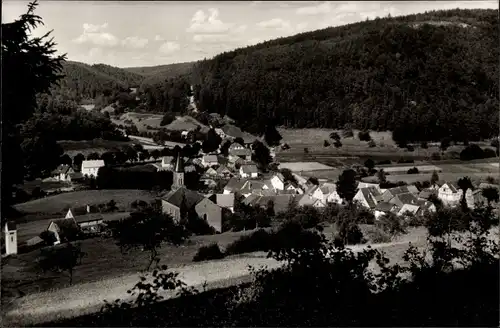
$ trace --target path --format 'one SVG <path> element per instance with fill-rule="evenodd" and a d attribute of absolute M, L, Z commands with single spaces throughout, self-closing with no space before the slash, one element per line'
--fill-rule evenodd
<path fill-rule="evenodd" d="M 79 284 L 50 292 L 29 295 L 13 301 L 4 312 L 3 316 L 4 326 L 25 326 L 54 320 L 58 318 L 65 318 L 79 316 L 99 311 L 105 300 L 130 299 L 130 295 L 125 292 L 139 281 L 139 274 L 131 274 L 123 276 L 90 283 Z M 179 273 L 179 278 L 189 286 L 200 288 L 206 281 L 208 289 L 230 286 L 238 281 L 250 281 L 248 266 L 256 267 L 265 266 L 271 269 L 279 267 L 281 264 L 275 260 L 266 258 L 264 253 L 249 254 L 245 257 L 226 259 L 219 261 L 211 261 L 183 266 L 172 270 Z M 373 245 L 372 248 L 382 249 L 386 247 L 398 245 L 407 245 L 408 241 Z M 355 252 L 362 250 L 367 245 L 357 245 L 349 248 Z M 166 298 L 172 297 L 171 293 L 166 292 L 162 294 Z"/>

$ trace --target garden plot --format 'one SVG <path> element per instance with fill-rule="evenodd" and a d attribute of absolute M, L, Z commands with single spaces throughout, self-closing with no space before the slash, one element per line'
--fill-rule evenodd
<path fill-rule="evenodd" d="M 293 172 L 308 171 L 326 170 L 330 170 L 333 168 L 329 166 L 318 162 L 288 162 L 286 163 L 280 163 L 279 168 L 282 169 L 288 169 Z"/>

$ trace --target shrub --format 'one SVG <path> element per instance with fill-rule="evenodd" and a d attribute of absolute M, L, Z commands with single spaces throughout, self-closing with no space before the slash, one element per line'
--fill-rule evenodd
<path fill-rule="evenodd" d="M 324 140 L 324 142 L 323 146 L 325 147 L 329 147 L 330 145 L 330 143 L 326 140 Z"/>
<path fill-rule="evenodd" d="M 456 151 L 449 151 L 445 153 L 443 157 L 445 159 L 459 159 L 461 154 Z"/>
<path fill-rule="evenodd" d="M 407 149 L 409 152 L 413 152 L 415 150 L 413 146 L 412 145 L 408 145 L 407 148 Z"/>
<path fill-rule="evenodd" d="M 411 215 L 410 217 L 409 215 L 407 222 L 408 226 L 413 227 L 418 227 L 425 226 L 426 222 L 425 224 L 426 221 L 424 216 Z"/>
<path fill-rule="evenodd" d="M 371 135 L 370 137 L 369 131 L 365 131 L 367 130 L 358 132 L 358 138 L 362 141 L 370 141 L 371 139 Z"/>
<path fill-rule="evenodd" d="M 475 144 L 471 144 L 462 150 L 460 154 L 460 159 L 463 160 L 469 160 L 480 159 L 484 158 L 484 152 L 479 146 Z"/>
<path fill-rule="evenodd" d="M 379 161 L 378 160 L 377 165 L 388 165 L 392 163 L 391 160 L 381 160 L 383 161 Z"/>
<path fill-rule="evenodd" d="M 451 145 L 451 139 L 448 137 L 446 137 L 442 139 L 440 144 L 440 148 L 443 152 L 444 151 Z"/>
<path fill-rule="evenodd" d="M 365 231 L 365 235 L 370 242 L 374 243 L 387 243 L 391 241 L 391 236 L 378 227 L 374 226 L 368 226 L 366 230 Z"/>
<path fill-rule="evenodd" d="M 483 150 L 483 158 L 492 158 L 497 156 L 496 152 L 494 152 L 496 151 L 490 148 L 486 148 L 484 149 Z"/>
<path fill-rule="evenodd" d="M 339 134 L 337 132 L 333 132 L 328 136 L 333 140 L 339 141 L 341 139 Z"/>
<path fill-rule="evenodd" d="M 418 174 L 419 172 L 418 168 L 414 167 L 410 169 L 407 171 L 407 174 Z"/>
<path fill-rule="evenodd" d="M 392 213 L 387 213 L 389 214 L 382 215 L 376 223 L 376 226 L 385 232 L 392 236 L 395 236 L 406 233 L 406 225 L 403 219 Z"/>
<path fill-rule="evenodd" d="M 175 115 L 172 113 L 166 113 L 163 117 L 161 122 L 160 125 L 160 126 L 164 126 L 169 124 L 173 122 L 175 119 Z"/>
<path fill-rule="evenodd" d="M 424 142 L 421 142 L 420 147 L 423 149 L 427 149 L 428 147 L 428 143 L 426 141 L 422 141 Z"/>
<path fill-rule="evenodd" d="M 193 262 L 197 262 L 211 260 L 220 259 L 224 258 L 224 254 L 220 249 L 217 243 L 213 243 L 213 244 L 206 246 L 201 246 L 193 258 Z"/>
<path fill-rule="evenodd" d="M 440 153 L 436 152 L 433 152 L 431 155 L 431 159 L 434 160 L 441 160 L 441 156 Z"/>
<path fill-rule="evenodd" d="M 338 140 L 337 139 L 334 143 L 335 148 L 340 148 L 342 147 L 342 143 Z"/>
<path fill-rule="evenodd" d="M 368 143 L 368 145 L 371 149 L 372 148 L 376 147 L 376 144 L 374 140 L 370 140 Z"/>
<path fill-rule="evenodd" d="M 271 247 L 271 235 L 263 229 L 260 229 L 249 235 L 243 236 L 227 246 L 226 251 L 226 255 L 230 255 L 246 253 L 254 252 L 259 251 L 268 251 Z"/>

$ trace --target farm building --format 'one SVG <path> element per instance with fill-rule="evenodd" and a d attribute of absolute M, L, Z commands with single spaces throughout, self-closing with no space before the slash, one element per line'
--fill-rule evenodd
<path fill-rule="evenodd" d="M 358 191 L 355 196 L 353 200 L 357 201 L 363 206 L 370 209 L 374 209 L 379 201 L 382 201 L 381 196 L 381 195 L 377 189 L 373 187 L 367 187 L 369 188 L 364 188 L 358 189 Z"/>
<path fill-rule="evenodd" d="M 219 206 L 228 210 L 234 213 L 234 204 L 235 198 L 234 194 L 213 194 L 208 197 L 210 200 Z"/>
<path fill-rule="evenodd" d="M 458 205 L 462 197 L 463 191 L 455 184 L 446 182 L 439 188 L 438 193 L 438 198 L 446 205 L 453 206 Z M 466 190 L 466 196 L 465 194 L 467 204 L 470 208 L 474 208 L 474 201 L 473 192 L 470 188 Z"/>
<path fill-rule="evenodd" d="M 97 177 L 98 171 L 100 167 L 104 167 L 105 165 L 104 161 L 102 160 L 86 160 L 82 162 L 81 171 L 82 175 L 86 177 Z"/>
<path fill-rule="evenodd" d="M 233 177 L 233 178 L 230 179 L 224 188 L 223 194 L 224 193 L 225 194 L 233 193 L 237 192 L 242 189 L 242 188 L 247 181 Z"/>
<path fill-rule="evenodd" d="M 342 200 L 340 196 L 338 195 L 336 187 L 336 184 L 327 182 L 325 182 L 317 188 L 316 188 L 312 194 L 312 197 L 321 200 L 324 204 L 330 203 L 334 203 L 341 204 Z"/>
<path fill-rule="evenodd" d="M 69 165 L 65 164 L 60 164 L 52 173 L 53 178 L 57 179 L 59 181 L 69 182 L 71 180 L 70 175 L 70 174 L 74 173 L 74 172 L 73 168 Z"/>
<path fill-rule="evenodd" d="M 223 208 L 215 204 L 214 202 L 207 198 L 202 198 L 195 206 L 195 210 L 197 214 L 200 218 L 204 220 L 213 228 L 218 232 L 222 232 L 222 220 Z"/>
<path fill-rule="evenodd" d="M 221 165 L 216 171 L 218 177 L 223 178 L 228 178 L 233 176 L 233 174 L 231 170 L 226 166 L 225 165 Z"/>
<path fill-rule="evenodd" d="M 285 179 L 282 173 L 277 173 L 270 180 L 274 188 L 278 190 L 284 190 L 285 188 Z"/>
<path fill-rule="evenodd" d="M 259 172 L 257 166 L 254 164 L 245 164 L 240 167 L 240 171 L 239 171 L 241 179 L 242 178 L 257 178 L 259 174 Z"/>
<path fill-rule="evenodd" d="M 215 155 L 206 155 L 204 156 L 203 156 L 201 164 L 205 167 L 209 167 L 219 165 L 219 160 L 217 156 Z"/>

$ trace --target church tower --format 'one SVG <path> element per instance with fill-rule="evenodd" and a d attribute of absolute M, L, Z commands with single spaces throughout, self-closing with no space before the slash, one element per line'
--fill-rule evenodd
<path fill-rule="evenodd" d="M 184 163 L 179 153 L 177 156 L 176 162 L 173 173 L 173 177 L 172 190 L 176 190 L 182 187 L 184 187 Z"/>

